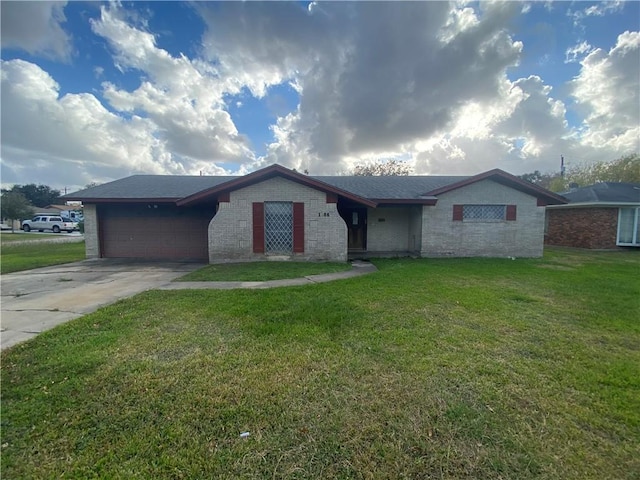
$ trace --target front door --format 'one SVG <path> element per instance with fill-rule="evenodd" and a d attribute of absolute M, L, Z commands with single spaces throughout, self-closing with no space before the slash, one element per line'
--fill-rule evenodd
<path fill-rule="evenodd" d="M 356 251 L 360 250 L 362 251 L 366 250 L 367 214 L 367 208 L 345 208 L 341 213 L 341 214 L 347 225 L 348 231 L 348 250 Z"/>

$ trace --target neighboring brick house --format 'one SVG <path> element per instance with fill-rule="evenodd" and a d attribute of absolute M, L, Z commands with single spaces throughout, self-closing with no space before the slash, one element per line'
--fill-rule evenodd
<path fill-rule="evenodd" d="M 268 259 L 284 260 L 341 261 L 362 256 L 510 256 L 537 257 L 542 255 L 545 205 L 563 204 L 564 198 L 498 169 L 473 176 L 307 176 L 277 165 L 273 165 L 241 177 L 173 176 L 136 175 L 67 195 L 64 199 L 82 201 L 84 205 L 85 233 L 87 257 L 207 260 L 211 263 Z"/>
<path fill-rule="evenodd" d="M 640 183 L 631 183 L 605 182 L 576 189 L 562 194 L 570 203 L 563 205 L 555 205 L 548 207 L 546 213 L 545 244 L 593 249 L 611 249 L 640 246 Z"/>

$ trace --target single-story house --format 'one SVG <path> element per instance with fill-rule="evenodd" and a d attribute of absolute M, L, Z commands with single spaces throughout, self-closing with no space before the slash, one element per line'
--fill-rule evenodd
<path fill-rule="evenodd" d="M 622 247 L 640 247 L 640 183 L 601 182 L 597 184 L 573 189 L 562 194 L 570 203 L 548 206 L 546 214 L 545 241 L 547 245 L 567 246 L 592 249 L 614 249 Z"/>
<path fill-rule="evenodd" d="M 66 195 L 63 199 L 83 202 L 87 257 L 207 260 L 212 263 L 269 259 L 284 260 L 343 261 L 360 256 L 452 256 L 537 257 L 542 255 L 545 206 L 565 203 L 562 197 L 498 169 L 472 176 L 308 176 L 278 165 L 272 165 L 244 176 L 176 176 L 136 175 Z"/>

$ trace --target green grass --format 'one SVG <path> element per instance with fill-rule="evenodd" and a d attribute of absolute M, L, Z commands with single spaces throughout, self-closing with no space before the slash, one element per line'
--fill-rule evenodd
<path fill-rule="evenodd" d="M 85 259 L 85 243 L 83 242 L 65 243 L 48 243 L 14 244 L 2 245 L 0 252 L 0 271 L 2 274 L 42 267 L 78 261 Z"/>
<path fill-rule="evenodd" d="M 640 345 L 638 253 L 598 253 L 552 250 L 542 260 L 463 259 L 377 260 L 378 273 L 331 283 L 265 290 L 199 290 L 146 292 L 59 327 L 2 353 L 2 478 L 305 478 L 634 479 L 640 471 Z"/>
<path fill-rule="evenodd" d="M 16 231 L 16 233 L 0 233 L 0 245 L 4 246 L 6 244 L 17 242 L 27 242 L 53 238 L 60 238 L 60 235 L 56 234 L 26 234 Z"/>
<path fill-rule="evenodd" d="M 253 263 L 238 263 L 209 265 L 181 277 L 176 281 L 264 281 L 297 278 L 306 276 L 338 272 L 352 269 L 350 263 L 331 263 L 295 262 L 255 262 Z"/>

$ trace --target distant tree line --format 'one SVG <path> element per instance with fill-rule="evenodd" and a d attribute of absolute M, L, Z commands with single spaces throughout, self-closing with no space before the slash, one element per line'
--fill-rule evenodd
<path fill-rule="evenodd" d="M 537 170 L 533 172 L 518 176 L 522 179 L 555 192 L 561 192 L 569 190 L 571 184 L 575 184 L 581 187 L 603 182 L 615 182 L 640 183 L 640 156 L 637 152 L 611 161 L 602 161 L 590 164 L 570 166 L 563 177 L 560 172 L 548 173 L 542 173 Z"/>

